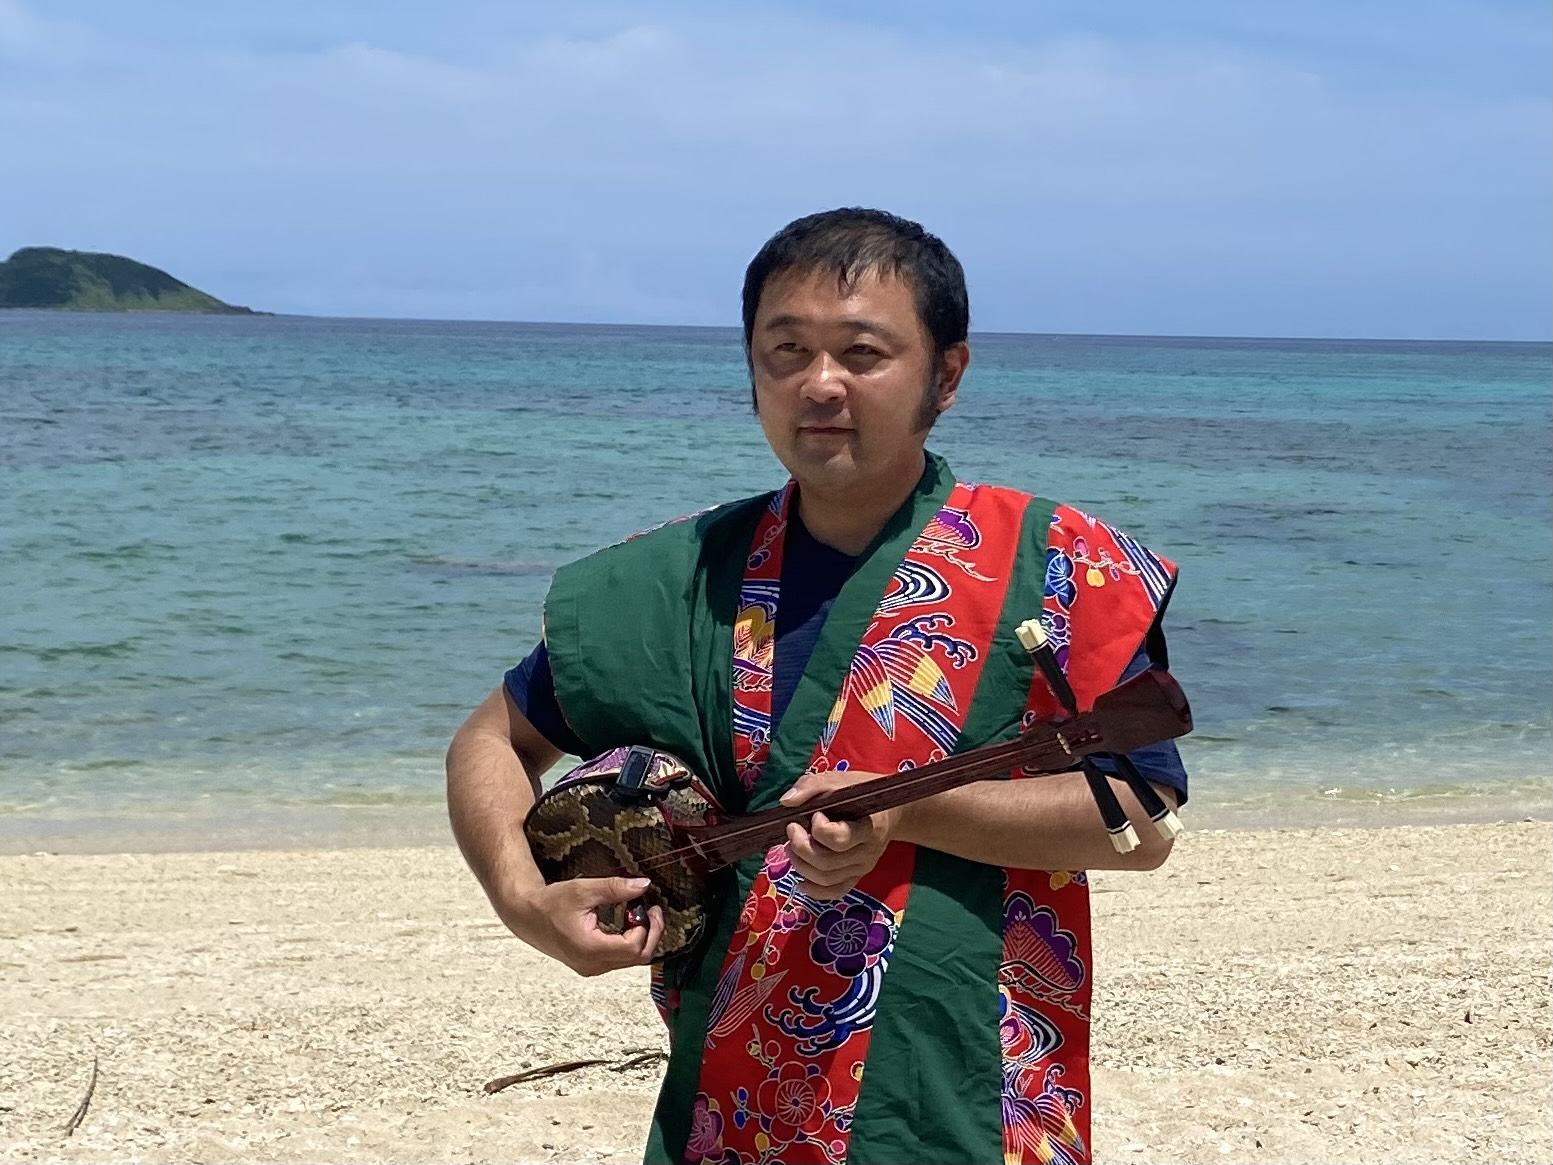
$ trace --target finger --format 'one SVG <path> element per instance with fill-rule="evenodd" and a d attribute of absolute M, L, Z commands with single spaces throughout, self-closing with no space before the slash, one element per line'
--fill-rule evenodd
<path fill-rule="evenodd" d="M 830 885 L 806 879 L 798 882 L 797 889 L 811 898 L 823 901 L 832 901 L 844 898 L 856 885 L 856 879 L 850 878 Z"/>
<path fill-rule="evenodd" d="M 631 930 L 624 936 L 630 940 L 630 952 L 633 961 L 637 963 L 650 962 L 664 931 L 666 923 L 665 912 L 661 906 L 653 906 L 645 912 L 644 922 Z"/>
<path fill-rule="evenodd" d="M 836 821 L 828 817 L 822 812 L 817 812 L 812 816 L 809 834 L 821 846 L 832 851 L 843 852 L 864 845 L 871 837 L 873 832 L 871 819 L 865 818 L 855 821 Z"/>
<path fill-rule="evenodd" d="M 630 944 L 621 952 L 628 957 L 632 965 L 643 962 L 649 931 L 648 927 L 638 926 L 629 931 L 624 937 L 628 938 Z"/>
<path fill-rule="evenodd" d="M 788 824 L 788 856 L 790 861 L 799 871 L 801 876 L 808 871 L 834 868 L 847 860 L 844 856 L 815 845 L 810 835 L 796 824 Z"/>
<path fill-rule="evenodd" d="M 790 841 L 790 849 L 800 858 L 827 869 L 837 869 L 854 863 L 859 860 L 871 833 L 854 829 L 852 823 L 833 822 L 816 814 L 813 823 L 814 831 L 801 831 L 797 839 Z"/>
<path fill-rule="evenodd" d="M 814 772 L 803 774 L 779 799 L 782 804 L 789 807 L 801 804 L 821 794 L 844 788 L 856 783 L 860 779 L 859 775 L 844 770 L 821 773 Z"/>
<path fill-rule="evenodd" d="M 789 861 L 798 856 L 800 852 L 806 853 L 812 850 L 812 842 L 807 831 L 800 825 L 796 823 L 789 823 L 786 828 L 786 845 Z"/>
<path fill-rule="evenodd" d="M 845 878 L 860 879 L 873 865 L 868 859 L 857 857 L 857 850 L 844 854 L 835 854 L 821 850 L 817 859 L 807 860 L 800 857 L 793 859 L 793 868 L 799 877 L 824 884 L 833 884 Z"/>
<path fill-rule="evenodd" d="M 647 925 L 632 928 L 617 936 L 585 926 L 573 935 L 563 935 L 575 956 L 574 966 L 590 968 L 583 973 L 594 973 L 641 964 L 649 961 L 663 933 L 664 919 L 661 908 L 655 906 L 649 913 Z"/>
<path fill-rule="evenodd" d="M 579 904 L 586 909 L 608 904 L 628 902 L 642 894 L 650 885 L 650 880 L 646 878 L 607 877 L 603 878 L 578 878 L 567 883 L 573 890 Z"/>
<path fill-rule="evenodd" d="M 818 774 L 808 773 L 800 776 L 793 786 L 783 793 L 779 799 L 780 803 L 789 807 L 801 804 L 822 790 L 824 786 Z"/>
<path fill-rule="evenodd" d="M 798 879 L 815 885 L 831 887 L 847 882 L 855 883 L 866 875 L 872 864 L 865 858 L 859 858 L 855 853 L 842 855 L 831 854 L 822 850 L 822 857 L 817 863 L 795 855 L 792 861 L 792 867 Z"/>
<path fill-rule="evenodd" d="M 632 926 L 628 920 L 622 930 L 615 932 L 605 929 L 597 912 L 590 909 L 572 916 L 574 925 L 568 927 L 557 923 L 579 945 L 595 951 L 619 950 L 623 944 L 630 946 L 639 945 L 640 937 L 647 929 L 643 926 Z"/>
<path fill-rule="evenodd" d="M 792 867 L 799 878 L 822 884 L 831 885 L 848 878 L 855 879 L 861 878 L 870 868 L 869 862 L 856 860 L 849 855 L 826 854 L 820 861 L 808 861 L 800 857 L 793 860 Z"/>
<path fill-rule="evenodd" d="M 665 912 L 661 906 L 654 906 L 649 910 L 647 932 L 648 936 L 643 955 L 643 962 L 650 962 L 656 952 L 663 935 L 666 924 Z"/>

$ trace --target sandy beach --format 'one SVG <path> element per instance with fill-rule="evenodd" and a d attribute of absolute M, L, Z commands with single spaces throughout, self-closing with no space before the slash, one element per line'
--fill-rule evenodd
<path fill-rule="evenodd" d="M 645 971 L 584 980 L 530 952 L 497 924 L 451 847 L 0 857 L 0 1161 L 533 1161 L 637 1161 L 661 1066 L 662 1032 L 645 995 Z M 1553 1159 L 1549 994 L 1553 895 L 1547 822 L 1368 829 L 1191 832 L 1159 873 L 1096 875 L 1095 1159 L 1110 1162 L 1539 1162 Z M 607 1063 L 485 1094 L 486 1081 L 543 1065 L 591 1058 Z M 88 1088 L 96 1061 L 96 1088 L 73 1136 L 64 1132 Z"/>

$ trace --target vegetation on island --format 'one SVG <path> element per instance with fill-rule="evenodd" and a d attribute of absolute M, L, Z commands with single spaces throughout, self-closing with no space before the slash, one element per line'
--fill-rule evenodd
<path fill-rule="evenodd" d="M 186 284 L 161 270 L 119 255 L 41 247 L 28 247 L 17 250 L 0 265 L 0 307 L 90 311 L 157 311 L 220 314 L 262 314 L 245 307 L 231 305 Z"/>

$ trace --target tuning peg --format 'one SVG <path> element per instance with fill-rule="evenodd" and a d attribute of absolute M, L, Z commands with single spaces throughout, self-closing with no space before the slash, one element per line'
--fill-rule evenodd
<path fill-rule="evenodd" d="M 1170 842 L 1184 832 L 1184 827 L 1177 816 L 1143 776 L 1126 754 L 1112 754 L 1121 774 L 1162 838 Z"/>
<path fill-rule="evenodd" d="M 1137 848 L 1140 842 L 1136 832 L 1118 801 L 1108 778 L 1093 761 L 1086 757 L 1081 763 L 1091 795 L 1099 810 L 1113 847 L 1119 854 L 1126 854 Z"/>
<path fill-rule="evenodd" d="M 1039 619 L 1031 619 L 1023 622 L 1016 627 L 1016 637 L 1027 652 L 1033 653 L 1048 642 L 1048 637 L 1043 625 Z"/>
<path fill-rule="evenodd" d="M 1029 619 L 1016 626 L 1016 637 L 1040 670 L 1050 690 L 1070 716 L 1078 716 L 1078 709 L 1076 697 L 1057 659 L 1048 634 L 1039 619 Z M 1079 761 L 1092 797 L 1100 813 L 1114 849 L 1121 854 L 1129 853 L 1140 844 L 1137 834 L 1116 797 L 1108 777 L 1086 756 Z"/>
<path fill-rule="evenodd" d="M 1048 634 L 1039 619 L 1029 619 L 1016 627 L 1016 637 L 1042 673 L 1050 690 L 1070 716 L 1077 716 L 1078 710 L 1076 698 L 1057 659 Z"/>

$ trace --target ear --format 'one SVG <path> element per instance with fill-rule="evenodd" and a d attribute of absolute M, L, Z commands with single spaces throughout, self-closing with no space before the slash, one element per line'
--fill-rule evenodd
<path fill-rule="evenodd" d="M 943 353 L 938 388 L 938 411 L 941 416 L 954 404 L 959 386 L 969 364 L 971 355 L 968 343 L 963 341 L 948 347 Z"/>

